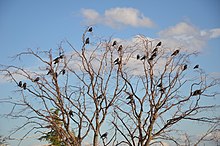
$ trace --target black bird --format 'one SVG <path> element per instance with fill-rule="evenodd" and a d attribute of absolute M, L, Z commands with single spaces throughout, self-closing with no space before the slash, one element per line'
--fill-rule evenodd
<path fill-rule="evenodd" d="M 157 52 L 158 50 L 157 46 L 152 52 L 153 53 Z"/>
<path fill-rule="evenodd" d="M 52 73 L 52 70 L 49 70 L 47 74 L 48 75 Z"/>
<path fill-rule="evenodd" d="M 198 63 L 197 65 L 195 65 L 193 69 L 195 69 L 199 68 L 199 67 Z"/>
<path fill-rule="evenodd" d="M 70 117 L 71 116 L 73 116 L 73 111 L 71 109 L 69 112 Z"/>
<path fill-rule="evenodd" d="M 133 97 L 131 100 L 130 98 L 130 101 L 126 104 L 130 104 L 134 103 Z"/>
<path fill-rule="evenodd" d="M 85 44 L 89 44 L 90 43 L 89 38 L 86 38 Z"/>
<path fill-rule="evenodd" d="M 92 32 L 93 30 L 93 28 L 91 26 L 88 30 L 88 32 Z"/>
<path fill-rule="evenodd" d="M 118 49 L 119 52 L 122 51 L 123 46 L 121 44 Z"/>
<path fill-rule="evenodd" d="M 157 43 L 159 44 L 156 45 L 156 47 L 161 46 L 162 42 L 161 41 Z"/>
<path fill-rule="evenodd" d="M 171 55 L 172 56 L 174 56 L 178 54 L 179 52 L 179 50 L 175 50 Z"/>
<path fill-rule="evenodd" d="M 125 99 L 133 99 L 133 94 L 131 94 Z"/>
<path fill-rule="evenodd" d="M 120 60 L 116 62 L 115 65 L 121 64 L 121 61 Z"/>
<path fill-rule="evenodd" d="M 65 70 L 64 68 L 62 71 L 62 75 L 64 75 L 66 71 Z"/>
<path fill-rule="evenodd" d="M 114 63 L 117 63 L 119 60 L 119 58 L 118 58 L 114 60 Z"/>
<path fill-rule="evenodd" d="M 38 77 L 36 77 L 34 81 L 35 82 L 37 82 L 41 79 Z"/>
<path fill-rule="evenodd" d="M 117 41 L 114 41 L 112 45 L 113 46 L 115 46 L 117 43 Z"/>
<path fill-rule="evenodd" d="M 187 65 L 185 64 L 183 67 L 183 71 L 187 69 Z"/>
<path fill-rule="evenodd" d="M 145 60 L 146 58 L 145 54 L 140 60 Z"/>
<path fill-rule="evenodd" d="M 21 87 L 22 87 L 22 81 L 19 81 L 18 86 Z"/>
<path fill-rule="evenodd" d="M 60 59 L 63 59 L 64 57 L 63 53 L 62 55 L 59 56 Z"/>
<path fill-rule="evenodd" d="M 23 83 L 23 89 L 26 90 L 26 88 L 27 84 L 25 83 Z"/>
<path fill-rule="evenodd" d="M 138 53 L 136 58 L 138 59 L 136 60 L 140 59 L 140 55 Z"/>
<path fill-rule="evenodd" d="M 54 62 L 54 64 L 59 63 L 60 59 L 60 56 L 58 57 L 53 60 Z"/>
<path fill-rule="evenodd" d="M 103 139 L 107 138 L 108 132 L 105 132 L 105 133 L 101 135 L 102 140 Z"/>
<path fill-rule="evenodd" d="M 157 56 L 157 52 L 154 52 L 151 57 L 154 58 Z"/>
<path fill-rule="evenodd" d="M 201 90 L 196 90 L 192 93 L 192 97 L 193 96 L 201 95 L 202 94 Z"/>
<path fill-rule="evenodd" d="M 102 98 L 102 94 L 97 97 L 98 100 Z"/>
<path fill-rule="evenodd" d="M 162 83 L 161 83 L 156 86 L 161 88 L 162 87 Z"/>

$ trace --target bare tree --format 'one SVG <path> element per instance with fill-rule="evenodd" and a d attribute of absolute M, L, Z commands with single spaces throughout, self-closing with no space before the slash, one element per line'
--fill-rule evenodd
<path fill-rule="evenodd" d="M 41 134 L 40 139 L 46 139 L 53 145 L 70 145 L 79 146 L 88 143 L 94 146 L 102 145 L 114 145 L 147 146 L 156 143 L 162 144 L 163 140 L 169 140 L 178 144 L 178 141 L 170 135 L 174 131 L 173 127 L 179 122 L 183 120 L 188 120 L 212 123 L 216 123 L 219 120 L 212 117 L 197 117 L 198 113 L 205 111 L 214 107 L 214 105 L 199 105 L 203 97 L 213 97 L 218 93 L 214 92 L 212 93 L 208 90 L 219 84 L 219 80 L 214 79 L 210 80 L 208 77 L 198 65 L 190 69 L 190 57 L 197 55 L 196 51 L 187 53 L 180 48 L 176 49 L 167 49 L 161 42 L 151 41 L 143 36 L 138 36 L 135 42 L 129 43 L 109 39 L 95 38 L 92 34 L 92 28 L 90 27 L 82 34 L 82 48 L 76 49 L 69 41 L 65 41 L 67 46 L 72 51 L 66 52 L 61 43 L 58 50 L 43 51 L 30 49 L 15 56 L 14 59 L 25 59 L 25 56 L 30 56 L 38 60 L 38 68 L 35 72 L 32 68 L 26 68 L 13 65 L 6 66 L 2 65 L 1 70 L 12 82 L 16 84 L 16 91 L 19 96 L 3 101 L 13 105 L 11 110 L 7 115 L 8 117 L 21 118 L 27 120 L 8 136 L 12 138 L 15 133 L 25 128 L 29 127 L 29 131 L 20 138 L 20 142 L 29 136 L 32 132 Z"/>

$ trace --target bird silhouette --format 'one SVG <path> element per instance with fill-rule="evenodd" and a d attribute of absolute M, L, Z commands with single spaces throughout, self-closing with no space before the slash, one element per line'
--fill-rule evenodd
<path fill-rule="evenodd" d="M 133 99 L 133 94 L 131 94 L 125 99 Z"/>
<path fill-rule="evenodd" d="M 73 111 L 71 109 L 69 112 L 70 117 L 71 116 L 73 116 Z"/>
<path fill-rule="evenodd" d="M 38 77 L 36 77 L 34 81 L 35 82 L 37 82 L 41 79 Z"/>
<path fill-rule="evenodd" d="M 122 51 L 123 46 L 121 44 L 118 49 L 119 52 Z"/>
<path fill-rule="evenodd" d="M 146 55 L 145 55 L 139 60 L 145 60 L 146 59 Z"/>
<path fill-rule="evenodd" d="M 89 38 L 86 38 L 85 44 L 89 44 L 90 42 Z"/>
<path fill-rule="evenodd" d="M 157 46 L 152 52 L 153 53 L 157 52 L 158 50 Z"/>
<path fill-rule="evenodd" d="M 161 46 L 162 42 L 161 41 L 157 43 L 159 44 L 156 45 L 156 47 Z"/>
<path fill-rule="evenodd" d="M 107 138 L 108 132 L 105 132 L 105 133 L 101 135 L 102 140 L 103 139 Z"/>
<path fill-rule="evenodd" d="M 52 73 L 52 70 L 49 70 L 47 74 L 48 75 Z"/>
<path fill-rule="evenodd" d="M 102 94 L 97 97 L 98 100 L 102 98 Z"/>
<path fill-rule="evenodd" d="M 162 83 L 161 83 L 156 86 L 161 88 L 162 87 Z"/>
<path fill-rule="evenodd" d="M 27 84 L 25 83 L 23 83 L 23 89 L 26 90 L 26 88 Z"/>
<path fill-rule="evenodd" d="M 121 64 L 121 61 L 120 60 L 116 62 L 115 65 Z"/>
<path fill-rule="evenodd" d="M 196 90 L 192 93 L 192 97 L 193 96 L 201 95 L 202 94 L 201 90 Z"/>
<path fill-rule="evenodd" d="M 62 75 L 64 75 L 66 71 L 65 70 L 64 68 L 62 71 Z"/>
<path fill-rule="evenodd" d="M 59 63 L 60 59 L 60 55 L 59 57 L 57 57 L 53 60 L 54 64 L 55 64 Z"/>
<path fill-rule="evenodd" d="M 184 65 L 183 67 L 183 71 L 187 69 L 187 65 Z"/>
<path fill-rule="evenodd" d="M 113 46 L 115 46 L 117 43 L 117 41 L 114 41 L 112 45 Z"/>
<path fill-rule="evenodd" d="M 197 65 L 195 65 L 193 69 L 195 69 L 199 68 L 199 67 L 198 63 Z"/>
<path fill-rule="evenodd" d="M 19 81 L 18 86 L 21 87 L 22 87 L 22 81 Z"/>
<path fill-rule="evenodd" d="M 119 58 L 116 58 L 114 61 L 114 63 L 117 63 L 119 60 Z"/>
<path fill-rule="evenodd" d="M 179 50 L 175 50 L 171 55 L 172 56 L 176 56 L 179 52 Z"/>
<path fill-rule="evenodd" d="M 92 32 L 93 30 L 93 28 L 91 26 L 88 30 L 88 32 Z"/>
<path fill-rule="evenodd" d="M 138 61 L 139 58 L 140 60 L 140 55 L 138 53 L 136 57 Z"/>

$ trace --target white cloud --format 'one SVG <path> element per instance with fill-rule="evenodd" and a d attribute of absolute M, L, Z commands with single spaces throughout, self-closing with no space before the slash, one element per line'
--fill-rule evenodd
<path fill-rule="evenodd" d="M 117 7 L 117 8 L 106 9 L 103 15 L 99 14 L 96 10 L 90 9 L 83 9 L 82 8 L 81 13 L 85 19 L 85 22 L 89 24 L 98 24 L 98 23 L 110 26 L 110 27 L 117 28 L 124 26 L 142 27 L 153 27 L 154 25 L 154 23 L 147 17 L 142 14 L 139 10 L 132 8 L 121 8 Z"/>
<path fill-rule="evenodd" d="M 181 22 L 176 25 L 168 28 L 164 30 L 159 32 L 159 37 L 170 47 L 181 47 L 181 48 L 190 52 L 191 51 L 201 51 L 204 47 L 209 39 L 220 37 L 220 28 L 218 28 L 207 30 L 201 30 L 191 24 L 185 22 Z"/>

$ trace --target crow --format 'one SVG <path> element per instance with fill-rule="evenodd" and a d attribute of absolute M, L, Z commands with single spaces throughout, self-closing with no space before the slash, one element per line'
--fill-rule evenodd
<path fill-rule="evenodd" d="M 156 86 L 161 88 L 162 87 L 162 83 L 161 83 Z"/>
<path fill-rule="evenodd" d="M 187 65 L 184 65 L 183 67 L 183 71 L 187 69 Z"/>
<path fill-rule="evenodd" d="M 90 42 L 89 38 L 86 38 L 85 44 L 89 44 Z"/>
<path fill-rule="evenodd" d="M 70 117 L 71 116 L 73 116 L 73 111 L 71 109 L 69 112 Z"/>
<path fill-rule="evenodd" d="M 157 43 L 159 44 L 156 45 L 156 47 L 161 46 L 162 42 L 161 41 Z"/>
<path fill-rule="evenodd" d="M 179 50 L 175 50 L 171 55 L 172 56 L 176 56 L 179 52 Z"/>
<path fill-rule="evenodd" d="M 130 98 L 130 101 L 126 104 L 130 104 L 134 103 L 133 97 L 131 100 Z"/>
<path fill-rule="evenodd" d="M 157 52 L 158 50 L 157 46 L 152 52 L 153 53 Z"/>
<path fill-rule="evenodd" d="M 145 54 L 140 60 L 145 60 L 146 58 Z"/>
<path fill-rule="evenodd" d="M 115 46 L 117 43 L 117 41 L 114 41 L 112 45 L 113 46 Z"/>
<path fill-rule="evenodd" d="M 59 63 L 60 59 L 60 56 L 58 57 L 53 60 L 54 62 L 54 64 Z"/>
<path fill-rule="evenodd" d="M 22 81 L 19 81 L 18 86 L 21 87 L 22 87 Z"/>
<path fill-rule="evenodd" d="M 121 63 L 120 59 L 119 61 L 114 64 L 116 65 L 121 64 Z"/>
<path fill-rule="evenodd" d="M 195 69 L 199 68 L 199 67 L 198 63 L 197 65 L 195 65 L 193 69 Z"/>
<path fill-rule="evenodd" d="M 114 63 L 117 63 L 119 60 L 119 58 L 116 58 L 114 61 Z"/>
<path fill-rule="evenodd" d="M 103 139 L 107 138 L 108 132 L 105 132 L 105 133 L 101 135 L 102 140 Z"/>
<path fill-rule="evenodd" d="M 23 89 L 26 90 L 26 88 L 27 84 L 25 83 L 23 83 Z"/>
<path fill-rule="evenodd" d="M 118 49 L 119 52 L 122 51 L 123 46 L 121 44 Z"/>
<path fill-rule="evenodd" d="M 37 82 L 41 79 L 38 77 L 36 77 L 34 81 L 35 82 Z"/>
<path fill-rule="evenodd" d="M 65 70 L 64 68 L 62 71 L 62 75 L 64 75 L 66 71 Z"/>
<path fill-rule="evenodd" d="M 125 99 L 133 99 L 133 94 L 131 94 Z"/>
<path fill-rule="evenodd" d="M 97 99 L 101 99 L 102 98 L 102 94 L 98 96 Z"/>
<path fill-rule="evenodd" d="M 93 30 L 93 28 L 91 26 L 88 30 L 88 32 L 92 32 Z"/>
<path fill-rule="evenodd" d="M 52 70 L 49 70 L 47 74 L 48 75 L 52 73 Z"/>
<path fill-rule="evenodd" d="M 138 59 L 136 60 L 140 59 L 140 55 L 138 53 L 136 58 Z"/>
<path fill-rule="evenodd" d="M 202 94 L 201 90 L 196 90 L 192 93 L 192 97 L 193 96 L 201 95 Z"/>

